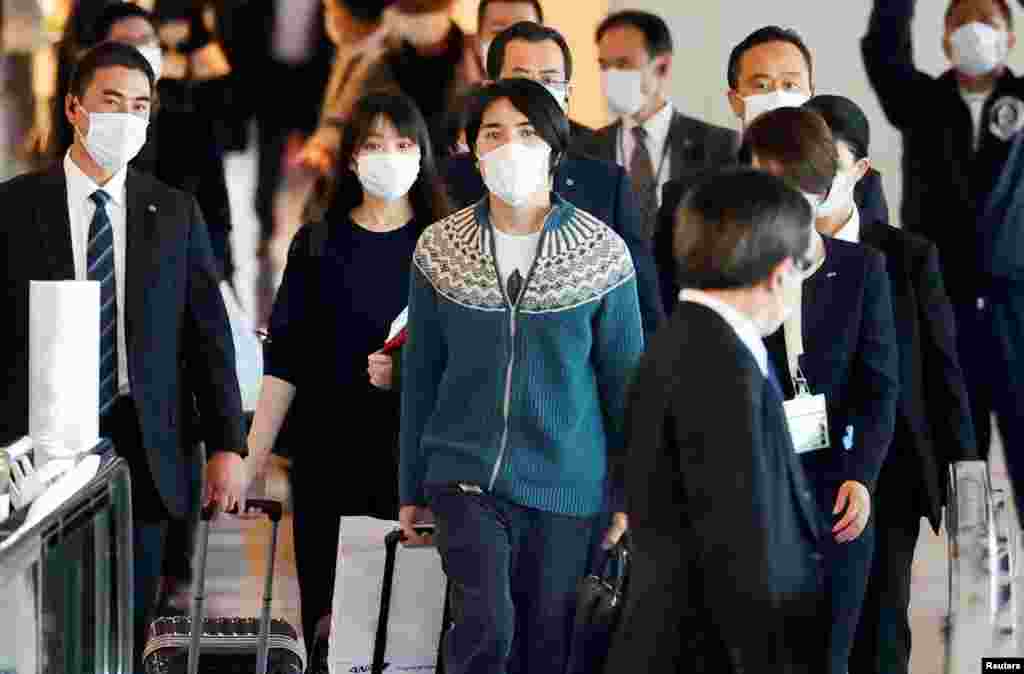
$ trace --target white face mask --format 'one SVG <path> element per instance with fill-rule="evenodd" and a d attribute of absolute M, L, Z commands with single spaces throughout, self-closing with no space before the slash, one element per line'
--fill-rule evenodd
<path fill-rule="evenodd" d="M 611 112 L 617 116 L 630 116 L 635 114 L 643 108 L 647 101 L 647 97 L 643 91 L 643 70 L 630 70 L 608 69 L 602 73 L 604 90 Z"/>
<path fill-rule="evenodd" d="M 405 196 L 415 183 L 419 175 L 421 166 L 421 154 L 419 150 L 415 152 L 400 153 L 370 153 L 361 155 L 357 161 L 357 175 L 365 191 L 374 196 L 390 202 Z"/>
<path fill-rule="evenodd" d="M 137 48 L 150 65 L 153 70 L 155 78 L 159 79 L 161 75 L 163 56 L 162 50 L 157 46 L 143 46 Z"/>
<path fill-rule="evenodd" d="M 568 95 L 567 91 L 561 88 L 548 85 L 543 85 L 556 100 L 564 112 L 568 113 Z"/>
<path fill-rule="evenodd" d="M 115 173 L 125 166 L 138 155 L 145 143 L 148 124 L 148 119 L 129 113 L 87 113 L 89 121 L 89 132 L 84 136 L 76 129 L 88 153 L 99 166 L 108 172 Z"/>
<path fill-rule="evenodd" d="M 970 77 L 978 77 L 990 73 L 1004 62 L 1008 53 L 1008 34 L 981 22 L 973 22 L 962 26 L 955 31 L 950 38 L 953 64 L 958 71 Z"/>
<path fill-rule="evenodd" d="M 856 166 L 849 171 L 838 171 L 833 181 L 828 197 L 818 206 L 816 214 L 819 216 L 828 217 L 840 214 L 852 204 L 854 192 L 857 182 L 855 176 L 857 170 Z"/>
<path fill-rule="evenodd" d="M 508 143 L 480 157 L 480 162 L 484 181 L 490 192 L 512 207 L 519 207 L 528 203 L 531 197 L 547 185 L 550 168 L 551 147 L 546 144 L 526 145 L 519 143 Z"/>
<path fill-rule="evenodd" d="M 744 104 L 744 123 L 748 127 L 758 115 L 783 107 L 799 107 L 809 100 L 810 96 L 801 92 L 773 91 L 768 93 L 748 96 L 743 98 Z"/>

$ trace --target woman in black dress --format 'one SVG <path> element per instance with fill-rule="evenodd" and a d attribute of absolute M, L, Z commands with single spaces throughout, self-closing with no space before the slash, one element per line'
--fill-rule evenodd
<path fill-rule="evenodd" d="M 303 225 L 292 242 L 283 279 L 271 317 L 261 394 L 249 438 L 251 474 L 261 475 L 286 414 L 298 394 L 301 400 L 288 419 L 293 441 L 291 470 L 296 558 L 305 638 L 311 648 L 316 622 L 331 609 L 340 516 L 370 516 L 391 520 L 397 511 L 397 435 L 399 420 L 399 394 L 372 386 L 367 371 L 368 356 L 382 349 L 392 324 L 407 306 L 412 255 L 422 229 L 449 214 L 444 190 L 438 178 L 426 124 L 413 102 L 403 95 L 370 94 L 359 101 L 345 130 L 337 173 L 340 177 L 339 189 L 324 222 Z"/>

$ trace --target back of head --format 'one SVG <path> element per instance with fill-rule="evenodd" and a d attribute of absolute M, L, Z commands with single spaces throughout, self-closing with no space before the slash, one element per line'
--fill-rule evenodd
<path fill-rule="evenodd" d="M 690 191 L 677 212 L 673 237 L 673 252 L 682 286 L 706 290 L 727 290 L 753 287 L 768 279 L 776 267 L 787 258 L 801 259 L 809 245 L 813 214 L 811 206 L 803 196 L 781 179 L 759 170 L 740 168 L 706 177 Z"/>
<path fill-rule="evenodd" d="M 98 43 L 110 39 L 111 32 L 115 25 L 124 20 L 135 18 L 145 20 L 156 29 L 154 14 L 141 7 L 129 2 L 119 2 L 106 7 L 96 20 L 92 33 Z"/>
<path fill-rule="evenodd" d="M 855 159 L 859 160 L 866 157 L 870 150 L 870 124 L 862 109 L 853 101 L 845 97 L 833 95 L 818 95 L 809 100 L 803 107 L 820 115 L 828 126 L 835 142 L 843 142 L 848 146 Z"/>
<path fill-rule="evenodd" d="M 76 65 L 70 81 L 69 93 L 81 99 L 91 83 L 96 72 L 104 68 L 117 66 L 139 71 L 145 74 L 149 82 L 151 92 L 155 83 L 155 73 L 147 60 L 135 47 L 121 43 L 106 41 L 89 50 L 83 55 Z"/>
<path fill-rule="evenodd" d="M 520 3 L 531 4 L 536 15 L 537 23 L 544 24 L 544 15 L 540 0 L 480 0 L 478 7 L 477 14 L 478 26 L 483 25 L 485 20 L 487 11 L 491 5 L 503 3 Z"/>
<path fill-rule="evenodd" d="M 600 42 L 605 33 L 616 28 L 631 27 L 641 32 L 644 36 L 646 47 L 649 55 L 652 60 L 665 54 L 671 54 L 674 49 L 671 33 L 666 23 L 658 16 L 648 12 L 637 10 L 624 10 L 610 15 L 602 21 L 596 31 L 595 41 Z"/>
<path fill-rule="evenodd" d="M 757 162 L 757 166 L 785 179 L 795 188 L 805 193 L 825 197 L 829 192 L 838 167 L 838 154 L 828 126 L 820 115 L 810 110 L 786 107 L 770 111 L 758 116 L 746 130 L 743 141 L 744 150 L 749 153 L 750 159 Z"/>
<path fill-rule="evenodd" d="M 499 80 L 505 64 L 507 46 L 512 42 L 519 40 L 534 44 L 549 41 L 555 42 L 563 53 L 565 77 L 567 81 L 572 79 L 573 64 L 571 50 L 563 35 L 555 29 L 534 22 L 522 21 L 511 26 L 500 33 L 495 37 L 489 48 L 486 65 L 488 78 L 492 80 Z"/>
<path fill-rule="evenodd" d="M 813 59 L 810 51 L 800 35 L 794 30 L 772 25 L 760 28 L 749 35 L 733 48 L 728 59 L 727 72 L 727 81 L 730 89 L 736 90 L 740 83 L 740 69 L 743 56 L 752 49 L 761 45 L 776 42 L 783 42 L 791 44 L 799 49 L 805 60 L 807 65 L 810 84 L 813 86 Z"/>

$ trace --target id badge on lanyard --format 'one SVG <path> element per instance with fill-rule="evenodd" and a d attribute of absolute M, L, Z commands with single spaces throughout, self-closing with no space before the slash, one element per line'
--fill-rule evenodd
<path fill-rule="evenodd" d="M 796 301 L 798 309 L 783 326 L 790 373 L 794 386 L 795 398 L 784 402 L 784 410 L 796 453 L 802 454 L 830 447 L 827 401 L 825 394 L 813 395 L 800 365 L 800 360 L 804 353 L 802 331 L 802 296 Z M 802 289 L 797 291 L 802 295 Z"/>
<path fill-rule="evenodd" d="M 827 405 L 825 394 L 812 395 L 805 380 L 798 371 L 799 378 L 794 378 L 797 383 L 797 392 L 794 398 L 784 402 L 784 409 L 796 453 L 801 454 L 830 447 Z"/>

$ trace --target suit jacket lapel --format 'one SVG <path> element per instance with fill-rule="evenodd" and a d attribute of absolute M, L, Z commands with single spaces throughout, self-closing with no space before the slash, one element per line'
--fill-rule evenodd
<path fill-rule="evenodd" d="M 130 168 L 126 180 L 126 224 L 125 229 L 126 241 L 125 264 L 125 332 L 129 358 L 129 374 L 133 373 L 130 355 L 136 352 L 134 347 L 135 329 L 135 318 L 143 315 L 145 304 L 146 275 L 149 261 L 145 253 L 151 248 L 146 244 L 153 234 L 157 209 L 141 176 Z"/>
<path fill-rule="evenodd" d="M 693 151 L 696 141 L 694 137 L 695 126 L 689 118 L 676 111 L 673 116 L 666 142 L 666 148 L 670 153 L 670 174 L 671 180 L 679 180 L 687 173 L 695 168 L 699 168 L 700 157 L 693 157 Z"/>
<path fill-rule="evenodd" d="M 599 140 L 595 145 L 595 154 L 596 158 L 605 160 L 616 164 L 618 160 L 618 151 L 621 145 L 622 120 L 619 120 L 597 132 Z"/>
<path fill-rule="evenodd" d="M 74 258 L 72 248 L 66 177 L 63 168 L 63 163 L 59 164 L 43 175 L 43 189 L 36 208 L 36 228 L 39 240 L 44 249 L 43 255 L 48 264 L 50 280 L 73 280 L 75 276 Z"/>

